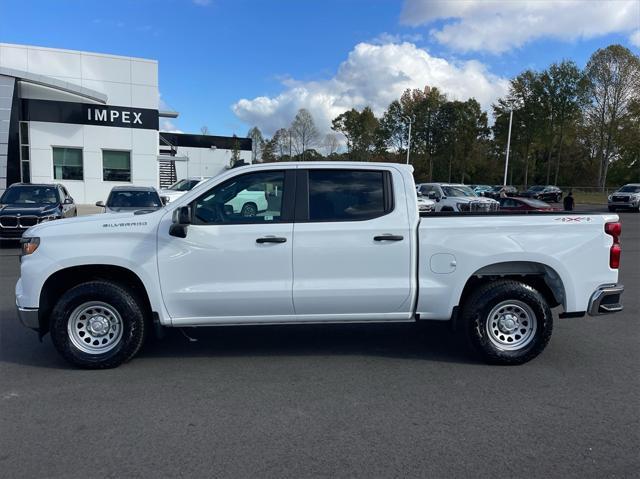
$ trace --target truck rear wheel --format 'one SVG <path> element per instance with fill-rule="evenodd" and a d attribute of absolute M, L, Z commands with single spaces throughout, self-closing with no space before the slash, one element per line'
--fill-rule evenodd
<path fill-rule="evenodd" d="M 115 283 L 103 281 L 91 281 L 76 286 L 63 294 L 51 313 L 50 328 L 53 344 L 64 358 L 76 366 L 89 369 L 102 369 L 116 367 L 132 358 L 138 351 L 143 343 L 145 332 L 144 313 L 136 297 Z"/>
<path fill-rule="evenodd" d="M 534 358 L 544 350 L 551 336 L 553 325 L 552 313 L 544 297 L 532 287 L 521 282 L 509 280 L 498 280 L 481 286 L 469 296 L 462 308 L 462 317 L 468 337 L 472 345 L 488 363 L 510 365 L 523 364 Z"/>

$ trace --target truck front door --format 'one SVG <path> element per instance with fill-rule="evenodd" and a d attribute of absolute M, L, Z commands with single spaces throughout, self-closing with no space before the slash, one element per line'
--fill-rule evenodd
<path fill-rule="evenodd" d="M 171 219 L 167 214 L 161 223 L 158 235 L 158 267 L 164 303 L 175 324 L 203 324 L 219 322 L 263 322 L 275 317 L 293 315 L 292 292 L 292 264 L 294 171 L 266 170 L 236 176 L 213 187 L 191 203 L 192 223 L 187 228 L 186 239 L 169 235 Z M 263 189 L 268 202 L 263 211 L 253 208 L 233 207 L 235 199 L 248 189 L 255 190 L 258 186 Z"/>

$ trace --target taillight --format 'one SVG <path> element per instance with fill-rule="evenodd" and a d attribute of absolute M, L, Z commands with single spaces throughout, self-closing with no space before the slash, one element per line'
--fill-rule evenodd
<path fill-rule="evenodd" d="M 605 223 L 605 232 L 613 237 L 613 243 L 610 249 L 610 268 L 614 269 L 618 269 L 620 264 L 621 251 L 621 247 L 619 243 L 619 239 L 621 234 L 621 223 L 617 222 Z"/>

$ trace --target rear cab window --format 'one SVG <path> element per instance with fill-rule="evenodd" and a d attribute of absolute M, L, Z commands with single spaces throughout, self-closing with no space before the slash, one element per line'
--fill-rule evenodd
<path fill-rule="evenodd" d="M 308 217 L 299 219 L 314 222 L 356 221 L 373 219 L 387 214 L 393 210 L 393 195 L 390 172 L 381 170 L 337 169 L 308 169 Z"/>

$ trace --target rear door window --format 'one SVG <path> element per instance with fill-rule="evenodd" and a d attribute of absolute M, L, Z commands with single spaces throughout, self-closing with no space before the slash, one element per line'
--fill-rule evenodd
<path fill-rule="evenodd" d="M 381 171 L 351 170 L 337 170 L 309 169 L 308 174 L 309 202 L 309 221 L 355 221 L 371 219 L 382 216 L 391 211 L 392 207 L 388 197 L 390 193 L 385 186 L 385 172 Z"/>

